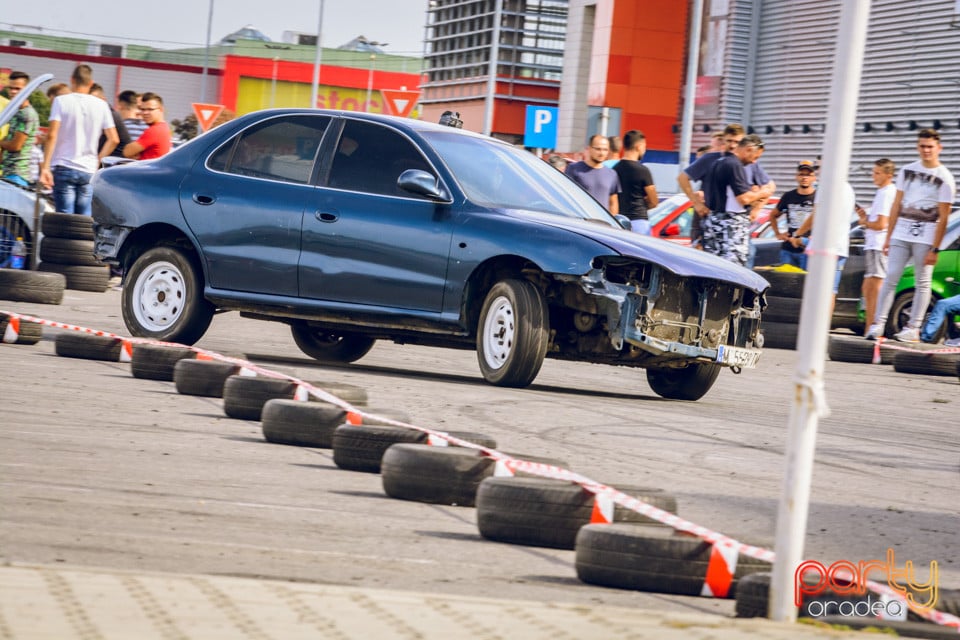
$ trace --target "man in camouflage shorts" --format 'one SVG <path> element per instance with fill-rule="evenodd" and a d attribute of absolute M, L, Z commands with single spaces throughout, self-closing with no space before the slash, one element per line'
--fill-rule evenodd
<path fill-rule="evenodd" d="M 763 143 L 759 136 L 751 133 L 742 139 L 732 154 L 726 155 L 714 164 L 705 194 L 705 200 L 710 212 L 702 222 L 704 251 L 745 266 L 749 257 L 749 205 L 758 199 L 766 197 L 757 185 L 751 185 L 747 179 L 744 167 L 756 161 L 762 152 Z"/>

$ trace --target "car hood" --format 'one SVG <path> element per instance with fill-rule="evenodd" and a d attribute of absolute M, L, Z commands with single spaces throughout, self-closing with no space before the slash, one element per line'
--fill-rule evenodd
<path fill-rule="evenodd" d="M 0 127 L 8 123 L 20 108 L 24 101 L 28 99 L 36 89 L 53 78 L 53 74 L 47 73 L 34 79 L 7 104 L 0 113 Z"/>
<path fill-rule="evenodd" d="M 621 255 L 657 264 L 681 276 L 688 277 L 700 277 L 719 280 L 747 287 L 757 292 L 764 292 L 770 285 L 763 277 L 748 269 L 704 252 L 675 244 L 664 240 L 583 220 L 574 220 L 553 215 L 523 212 L 522 215 L 535 218 L 541 223 L 575 232 L 602 244 Z"/>

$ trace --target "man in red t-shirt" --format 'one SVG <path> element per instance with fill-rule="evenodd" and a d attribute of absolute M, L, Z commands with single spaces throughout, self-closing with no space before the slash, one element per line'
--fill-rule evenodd
<path fill-rule="evenodd" d="M 148 126 L 137 140 L 129 143 L 123 148 L 124 157 L 144 160 L 161 157 L 170 151 L 172 144 L 171 132 L 169 126 L 165 121 L 163 102 L 160 96 L 151 92 L 147 92 L 141 95 L 139 110 L 143 120 Z"/>

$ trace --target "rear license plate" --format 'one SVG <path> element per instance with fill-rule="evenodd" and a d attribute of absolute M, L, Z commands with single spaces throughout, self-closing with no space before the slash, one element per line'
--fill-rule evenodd
<path fill-rule="evenodd" d="M 744 368 L 756 368 L 762 351 L 755 349 L 749 349 L 722 345 L 718 347 L 717 363 Z"/>

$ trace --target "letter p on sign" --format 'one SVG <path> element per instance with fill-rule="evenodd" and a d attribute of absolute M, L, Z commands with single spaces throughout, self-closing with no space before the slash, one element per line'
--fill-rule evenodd
<path fill-rule="evenodd" d="M 558 108 L 526 105 L 524 141 L 524 146 L 532 148 L 556 148 Z"/>

